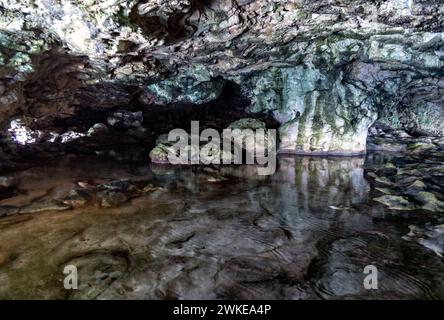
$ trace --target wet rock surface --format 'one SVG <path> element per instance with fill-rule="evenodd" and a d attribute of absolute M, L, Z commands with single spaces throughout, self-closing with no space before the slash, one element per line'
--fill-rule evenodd
<path fill-rule="evenodd" d="M 439 257 L 443 258 L 444 248 L 444 225 L 436 225 L 434 226 L 429 224 L 423 227 L 410 226 L 410 233 L 405 236 L 404 239 L 412 241 L 415 241 L 429 249 L 435 252 Z"/>
<path fill-rule="evenodd" d="M 276 137 L 269 132 L 264 122 L 254 118 L 242 118 L 231 123 L 220 133 L 215 136 L 212 134 L 205 140 L 199 136 L 196 145 L 192 143 L 192 136 L 184 131 L 180 138 L 173 136 L 170 142 L 168 134 L 163 134 L 156 139 L 156 147 L 151 150 L 150 155 L 151 162 L 155 164 L 228 164 L 235 163 L 235 156 L 243 156 L 245 152 L 251 156 L 267 156 L 269 148 L 275 148 L 276 142 Z M 169 155 L 179 158 L 184 157 L 171 162 Z M 184 143 L 183 139 L 185 139 L 185 148 L 177 143 L 179 142 Z M 231 131 L 226 137 L 224 134 L 225 130 Z M 226 144 L 229 146 L 229 150 L 224 150 Z M 238 160 L 237 164 L 243 162 Z M 198 157 L 200 159 L 192 161 Z"/>
<path fill-rule="evenodd" d="M 443 298 L 442 229 L 444 205 L 444 73 L 444 1 L 377 1 L 235 0 L 191 1 L 146 0 L 142 1 L 0 0 L 0 298 L 189 298 L 272 299 Z M 174 128 L 188 129 L 192 120 L 199 120 L 204 128 L 259 128 L 278 129 L 279 154 L 328 156 L 367 155 L 365 164 L 363 158 L 281 158 L 276 175 L 259 177 L 257 166 L 165 166 L 171 144 L 164 135 Z M 81 290 L 68 294 L 62 287 L 62 267 L 67 264 L 79 265 Z M 380 269 L 380 291 L 363 290 L 363 268 L 371 263 Z M 204 160 L 223 159 L 229 154 L 212 152 Z"/>
<path fill-rule="evenodd" d="M 381 165 L 370 165 L 366 168 L 368 177 L 373 181 L 374 185 L 381 188 L 377 188 L 383 195 L 374 199 L 374 200 L 382 203 L 394 210 L 411 210 L 420 209 L 437 213 L 444 212 L 444 182 L 443 178 L 444 172 L 444 159 L 441 152 L 437 151 L 437 146 L 432 144 L 431 148 L 423 149 L 419 152 L 403 153 L 394 154 L 384 156 L 392 160 Z M 384 157 L 381 153 L 379 156 Z"/>
<path fill-rule="evenodd" d="M 392 210 L 372 200 L 380 195 L 371 177 L 366 178 L 364 168 L 375 166 L 393 174 L 395 160 L 375 154 L 364 158 L 280 158 L 277 174 L 269 177 L 257 176 L 256 166 L 228 167 L 181 167 L 125 164 L 88 158 L 69 157 L 54 164 L 13 173 L 19 195 L 0 201 L 0 209 L 13 215 L 0 218 L 0 298 L 116 299 L 139 298 L 164 299 L 388 299 L 431 299 L 444 297 L 444 266 L 442 258 L 442 218 L 438 213 L 419 207 L 405 215 L 399 210 Z M 411 192 L 425 188 L 431 193 L 436 192 L 436 168 L 425 169 L 420 162 L 412 162 L 396 171 L 429 170 L 429 178 L 420 183 L 408 176 L 402 176 Z M 67 292 L 63 287 L 64 265 L 77 265 L 79 273 L 79 290 Z M 368 291 L 363 287 L 365 265 L 377 265 L 379 272 L 379 291 Z M 13 208 L 38 208 L 35 213 L 21 214 Z M 70 206 L 69 210 L 55 211 L 61 206 Z M 45 194 L 33 190 L 46 188 Z"/>
<path fill-rule="evenodd" d="M 383 124 L 377 121 L 369 130 L 367 142 L 367 151 L 394 152 L 392 153 L 401 152 L 405 152 L 408 154 L 421 154 L 425 156 L 432 154 L 438 155 L 443 150 L 442 145 L 442 134 L 433 135 L 411 136 L 404 130 L 400 130 Z"/>

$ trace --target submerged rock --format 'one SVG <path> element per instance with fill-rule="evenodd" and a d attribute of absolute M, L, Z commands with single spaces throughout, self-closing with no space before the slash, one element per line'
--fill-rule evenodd
<path fill-rule="evenodd" d="M 162 187 L 154 186 L 153 184 L 149 184 L 145 186 L 141 191 L 143 193 L 150 193 L 156 191 L 164 191 L 166 190 Z"/>
<path fill-rule="evenodd" d="M 434 226 L 428 225 L 424 227 L 410 226 L 410 232 L 404 238 L 405 240 L 414 241 L 435 252 L 438 256 L 442 258 L 444 253 L 444 225 L 438 225 Z"/>
<path fill-rule="evenodd" d="M 47 211 L 62 211 L 71 209 L 71 206 L 67 205 L 60 201 L 50 198 L 44 198 L 39 200 L 38 200 L 27 206 L 20 208 L 18 213 L 22 214 L 26 214 L 37 213 Z"/>
<path fill-rule="evenodd" d="M 421 142 L 414 142 L 416 143 L 409 144 L 407 150 L 410 152 L 417 153 L 421 153 L 425 151 L 429 151 L 436 148 L 436 146 L 430 142 L 431 143 Z"/>
<path fill-rule="evenodd" d="M 444 137 L 438 137 L 440 138 L 436 138 L 433 142 L 436 146 L 437 145 L 439 149 L 443 150 L 444 148 Z"/>
<path fill-rule="evenodd" d="M 84 189 L 88 190 L 92 190 L 96 188 L 96 186 L 90 182 L 86 181 L 79 181 L 77 182 L 78 186 L 79 186 Z"/>
<path fill-rule="evenodd" d="M 173 176 L 176 172 L 176 170 L 174 166 L 163 164 L 156 164 L 154 161 L 150 166 L 150 167 L 152 171 L 155 176 L 161 176 L 159 177 L 166 176 Z"/>
<path fill-rule="evenodd" d="M 62 202 L 67 205 L 76 208 L 76 207 L 80 207 L 85 205 L 92 199 L 91 194 L 87 191 L 83 189 L 74 189 L 76 190 L 71 190 L 68 196 L 62 199 Z"/>
<path fill-rule="evenodd" d="M 387 186 L 391 186 L 394 184 L 388 177 L 384 176 L 380 176 L 373 172 L 370 172 L 366 174 L 375 180 L 375 182 L 382 185 Z"/>
<path fill-rule="evenodd" d="M 387 188 L 374 187 L 376 188 L 374 189 L 384 194 L 391 195 L 392 195 L 392 191 L 393 192 L 391 189 Z"/>
<path fill-rule="evenodd" d="M 380 202 L 386 206 L 390 209 L 395 210 L 416 210 L 418 207 L 414 204 L 408 201 L 409 200 L 404 197 L 400 196 L 386 195 L 376 198 L 374 198 L 374 201 Z"/>
<path fill-rule="evenodd" d="M 100 200 L 100 205 L 103 207 L 107 208 L 117 206 L 122 204 L 128 201 L 128 197 L 125 193 L 117 191 L 103 191 L 98 194 L 98 196 Z"/>
<path fill-rule="evenodd" d="M 438 200 L 434 194 L 430 192 L 429 192 L 422 191 L 417 193 L 417 194 L 413 196 L 414 199 L 421 204 L 423 209 L 426 210 L 434 212 L 444 212 L 444 202 Z"/>
<path fill-rule="evenodd" d="M 378 175 L 386 177 L 392 176 L 397 174 L 398 172 L 398 168 L 392 163 L 388 162 L 382 167 L 377 170 Z"/>
<path fill-rule="evenodd" d="M 229 179 L 221 176 L 211 176 L 207 178 L 207 182 L 213 183 L 217 183 L 226 181 Z"/>
<path fill-rule="evenodd" d="M 424 254 L 417 248 L 408 247 L 410 255 L 406 255 L 398 247 L 405 248 L 404 245 L 395 244 L 397 239 L 388 234 L 374 232 L 358 232 L 346 238 L 336 239 L 329 244 L 327 249 L 320 256 L 313 266 L 317 270 L 313 274 L 314 278 L 312 282 L 323 299 L 344 299 L 364 299 L 368 300 L 389 299 L 412 299 L 421 297 L 425 299 L 429 298 L 429 287 L 424 287 L 424 282 L 419 282 L 415 275 L 423 269 L 425 264 L 442 265 L 432 254 Z M 367 290 L 364 285 L 368 270 L 368 266 L 373 266 L 377 268 L 378 290 Z M 435 270 L 429 273 L 430 277 L 434 278 Z M 404 260 L 400 269 L 400 258 Z"/>
<path fill-rule="evenodd" d="M 3 217 L 11 215 L 16 214 L 18 213 L 20 209 L 18 207 L 6 205 L 2 206 L 0 206 L 0 217 Z"/>
<path fill-rule="evenodd" d="M 409 196 L 415 197 L 418 193 L 424 191 L 426 188 L 427 187 L 425 183 L 420 180 L 415 180 L 412 184 L 407 187 L 404 193 L 405 194 Z"/>
<path fill-rule="evenodd" d="M 310 298 L 337 299 L 410 299 L 443 298 L 444 268 L 441 259 L 431 251 L 419 245 L 402 240 L 409 222 L 404 219 L 394 219 L 384 207 L 371 205 L 372 190 L 364 174 L 364 158 L 280 157 L 276 175 L 259 179 L 253 166 L 210 166 L 202 168 L 162 166 L 176 174 L 169 176 L 152 176 L 146 164 L 138 165 L 102 161 L 91 157 L 97 163 L 80 158 L 67 163 L 50 164 L 22 173 L 27 186 L 39 187 L 45 185 L 62 194 L 79 181 L 93 195 L 99 192 L 122 192 L 131 184 L 146 191 L 139 198 L 113 209 L 93 207 L 75 209 L 67 214 L 54 212 L 0 219 L 0 241 L 2 249 L 0 255 L 0 296 L 6 298 L 37 298 L 154 299 L 180 298 L 199 299 L 207 298 L 222 299 L 306 299 Z M 67 294 L 60 285 L 61 266 L 71 263 L 78 266 L 79 289 Z M 378 266 L 380 290 L 366 290 L 363 283 L 367 275 L 362 272 L 367 265 Z M 427 164 L 407 162 L 405 169 L 423 169 Z M 209 183 L 208 178 L 230 177 L 229 181 Z M 138 192 L 127 192 L 126 197 L 135 198 Z M 160 192 L 159 185 L 164 185 L 168 192 Z M 433 236 L 420 235 L 424 239 L 432 240 Z M 122 195 L 105 195 L 122 199 Z M 411 214 L 425 215 L 420 211 Z M 423 182 L 429 187 L 429 179 Z M 392 158 L 391 163 L 398 165 Z"/>
<path fill-rule="evenodd" d="M 392 186 L 393 184 L 393 182 L 388 178 L 383 176 L 383 177 L 376 176 L 375 179 L 376 182 L 383 185 L 388 186 Z"/>
<path fill-rule="evenodd" d="M 103 189 L 113 191 L 128 192 L 132 192 L 136 190 L 136 187 L 132 184 L 130 180 L 126 179 L 121 179 L 123 180 L 115 180 L 105 184 L 98 186 L 99 189 Z"/>

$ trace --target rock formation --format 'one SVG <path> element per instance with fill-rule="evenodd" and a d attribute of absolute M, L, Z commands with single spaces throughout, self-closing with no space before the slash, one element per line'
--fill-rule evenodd
<path fill-rule="evenodd" d="M 442 134 L 444 127 L 444 38 L 444 0 L 328 1 L 291 0 L 287 1 L 235 0 L 96 0 L 0 0 L 0 123 L 5 138 L 12 119 L 19 119 L 31 130 L 61 135 L 71 131 L 84 135 L 97 123 L 105 123 L 116 112 L 143 112 L 144 126 L 154 138 L 163 132 L 152 127 L 148 121 L 156 122 L 159 108 L 173 112 L 172 106 L 200 107 L 220 100 L 226 86 L 236 87 L 239 95 L 245 100 L 244 109 L 249 114 L 269 114 L 278 122 L 281 142 L 280 151 L 286 153 L 353 154 L 366 152 L 367 129 L 377 120 L 395 129 L 401 129 L 414 136 Z M 221 107 L 226 111 L 239 106 L 227 104 Z"/>
<path fill-rule="evenodd" d="M 0 299 L 233 299 L 444 299 L 444 0 L 0 0 Z M 198 154 L 200 158 L 172 166 L 168 155 L 176 150 L 167 135 L 173 128 L 195 141 L 191 123 L 219 135 L 225 129 L 258 129 L 264 132 L 259 159 L 272 158 L 270 174 L 262 174 L 264 166 L 260 161 L 230 166 L 223 159 L 252 154 L 252 142 L 229 151 L 220 148 L 228 139 L 197 140 L 183 154 Z M 64 266 L 79 266 L 79 290 L 68 291 L 62 286 Z M 381 285 L 378 290 L 367 290 L 363 284 L 366 266 L 377 266 Z M 274 158 L 276 134 L 281 157 Z M 366 157 L 334 157 L 367 153 Z"/>

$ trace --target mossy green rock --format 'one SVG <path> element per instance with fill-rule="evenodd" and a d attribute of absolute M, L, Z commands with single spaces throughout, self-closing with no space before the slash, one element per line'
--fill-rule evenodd
<path fill-rule="evenodd" d="M 149 155 L 152 162 L 154 163 L 161 164 L 165 164 L 169 163 L 168 158 L 168 154 L 169 146 L 163 144 L 159 144 L 153 149 L 151 151 Z"/>
<path fill-rule="evenodd" d="M 254 130 L 261 129 L 266 129 L 266 124 L 261 121 L 257 119 L 251 118 L 243 118 L 241 119 L 236 121 L 230 124 L 227 128 L 230 129 L 241 129 L 239 130 L 248 129 Z"/>
<path fill-rule="evenodd" d="M 407 149 L 409 152 L 420 153 L 431 150 L 436 148 L 437 147 L 433 144 L 431 143 L 418 142 L 408 145 Z"/>
<path fill-rule="evenodd" d="M 422 208 L 429 211 L 436 212 L 444 212 L 444 202 L 438 200 L 434 194 L 430 192 L 421 191 L 416 195 L 414 197 L 415 200 L 422 204 Z"/>
<path fill-rule="evenodd" d="M 404 194 L 409 196 L 414 197 L 419 193 L 424 191 L 425 190 L 427 186 L 426 187 L 425 183 L 420 180 L 415 180 L 412 184 L 407 187 L 404 193 Z"/>

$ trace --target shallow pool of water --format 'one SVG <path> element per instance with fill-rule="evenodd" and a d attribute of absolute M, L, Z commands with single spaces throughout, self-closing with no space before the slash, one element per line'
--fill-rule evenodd
<path fill-rule="evenodd" d="M 436 223 L 440 218 L 426 212 L 416 211 L 406 213 L 388 210 L 382 205 L 373 201 L 376 192 L 365 175 L 364 161 L 385 161 L 380 158 L 325 158 L 291 157 L 279 158 L 277 173 L 269 177 L 257 176 L 255 166 L 212 168 L 177 168 L 115 163 L 89 158 L 70 157 L 63 160 L 12 174 L 19 183 L 19 192 L 14 198 L 2 199 L 0 205 L 21 205 L 42 197 L 60 198 L 82 181 L 100 183 L 118 179 L 144 180 L 162 188 L 133 198 L 119 207 L 105 208 L 93 205 L 61 212 L 49 211 L 39 213 L 9 216 L 0 219 L 0 298 L 115 299 L 411 299 L 427 299 L 444 298 L 444 266 L 442 258 L 429 249 L 403 238 L 409 231 L 409 224 L 422 225 L 428 222 Z M 63 270 L 69 264 L 78 268 L 79 290 L 66 290 L 63 285 L 64 277 Z M 368 264 L 378 268 L 378 290 L 367 290 L 364 286 L 364 269 Z"/>

